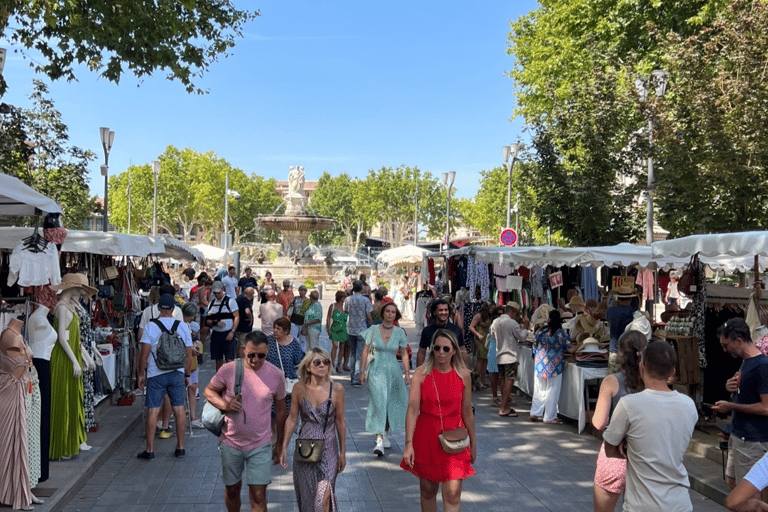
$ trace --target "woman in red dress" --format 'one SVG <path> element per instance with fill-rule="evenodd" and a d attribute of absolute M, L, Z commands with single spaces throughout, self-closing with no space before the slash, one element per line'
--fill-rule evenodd
<path fill-rule="evenodd" d="M 443 512 L 458 512 L 461 507 L 461 492 L 463 479 L 476 474 L 471 465 L 476 459 L 475 427 L 471 399 L 471 375 L 459 354 L 458 340 L 452 331 L 441 329 L 436 331 L 427 360 L 413 375 L 406 418 L 406 440 L 401 467 L 420 478 L 421 512 L 437 512 L 436 496 L 442 482 Z M 469 433 L 470 446 L 459 454 L 449 454 L 444 451 L 437 436 L 444 430 L 450 430 L 464 426 Z"/>

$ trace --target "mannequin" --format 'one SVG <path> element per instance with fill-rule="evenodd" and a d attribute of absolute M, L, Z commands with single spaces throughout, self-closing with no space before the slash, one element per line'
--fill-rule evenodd
<path fill-rule="evenodd" d="M 76 313 L 80 296 L 84 294 L 90 296 L 96 293 L 96 289 L 89 286 L 87 277 L 83 274 L 67 274 L 56 288 L 61 291 L 54 313 L 54 327 L 57 332 L 57 342 L 51 356 L 51 437 L 49 453 L 50 459 L 68 458 L 82 450 L 91 449 L 86 443 L 86 436 L 84 402 L 84 391 L 81 365 L 94 369 L 94 362 L 80 344 L 80 319 Z"/>
<path fill-rule="evenodd" d="M 32 502 L 28 467 L 27 408 L 26 395 L 28 391 L 28 385 L 23 376 L 29 366 L 29 355 L 21 335 L 22 322 L 14 318 L 10 320 L 7 327 L 0 336 L 0 440 L 0 502 L 11 505 L 14 509 L 30 510 Z"/>
<path fill-rule="evenodd" d="M 39 382 L 41 398 L 40 461 L 40 476 L 39 481 L 47 481 L 49 473 L 50 425 L 51 391 L 50 358 L 58 337 L 56 332 L 48 321 L 47 317 L 50 310 L 44 306 L 39 306 L 30 316 L 28 321 L 27 334 L 30 347 L 34 354 L 33 363 L 37 371 Z"/>

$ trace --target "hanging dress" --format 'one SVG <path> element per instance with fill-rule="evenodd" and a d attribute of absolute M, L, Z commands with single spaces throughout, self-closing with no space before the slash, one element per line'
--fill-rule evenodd
<path fill-rule="evenodd" d="M 23 377 L 27 391 L 26 395 L 27 415 L 28 451 L 30 487 L 34 488 L 37 484 L 41 477 L 42 470 L 41 451 L 41 408 L 42 400 L 39 380 L 37 371 L 35 367 L 32 363 L 32 358 L 28 357 L 28 363 L 29 367 L 24 373 Z"/>
<path fill-rule="evenodd" d="M 72 362 L 57 341 L 51 356 L 51 440 L 49 458 L 53 460 L 66 456 L 71 456 L 79 453 L 79 445 L 86 441 L 83 376 L 74 379 Z M 69 335 L 68 344 L 75 356 L 78 363 L 82 367 L 82 359 L 80 351 L 80 319 L 74 312 L 72 320 L 67 328 Z M 54 321 L 54 329 L 58 330 L 58 316 Z"/>
<path fill-rule="evenodd" d="M 28 366 L 28 357 L 24 354 L 11 357 L 0 351 L 0 430 L 2 442 L 0 442 L 0 503 L 10 505 L 15 509 L 27 508 L 31 503 L 27 425 L 27 396 L 29 392 L 29 385 L 24 376 L 18 378 L 13 374 L 18 368 Z"/>
<path fill-rule="evenodd" d="M 98 369 L 94 370 L 83 368 L 84 406 L 86 431 L 98 425 L 95 419 L 95 374 Z M 81 345 L 88 353 L 92 359 L 95 357 L 94 352 L 96 343 L 94 331 L 91 327 L 91 316 L 88 310 L 78 304 L 76 315 L 80 317 L 80 341 Z"/>

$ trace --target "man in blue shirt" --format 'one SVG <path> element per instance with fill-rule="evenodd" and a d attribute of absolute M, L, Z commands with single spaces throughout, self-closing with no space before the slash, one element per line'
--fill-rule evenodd
<path fill-rule="evenodd" d="M 618 340 L 624 332 L 626 328 L 633 320 L 634 312 L 637 308 L 631 303 L 636 296 L 631 286 L 626 285 L 618 288 L 614 291 L 614 296 L 617 300 L 617 304 L 607 309 L 606 320 L 609 324 L 610 330 L 610 352 L 608 370 L 609 375 L 620 371 L 620 366 L 618 358 Z"/>
<path fill-rule="evenodd" d="M 768 450 L 768 358 L 752 343 L 749 325 L 742 319 L 736 318 L 727 321 L 718 331 L 723 350 L 734 357 L 744 359 L 741 368 L 734 376 L 726 382 L 726 389 L 734 394 L 733 401 L 717 401 L 712 408 L 713 411 L 723 413 L 733 412 L 731 434 L 729 441 L 728 460 L 726 470 L 726 481 L 732 490 L 743 479 L 752 466 L 758 462 Z"/>
<path fill-rule="evenodd" d="M 433 301 L 430 306 L 431 310 L 432 322 L 422 330 L 417 355 L 417 367 L 422 365 L 425 359 L 427 351 L 430 347 L 434 333 L 439 329 L 449 329 L 455 333 L 459 342 L 460 352 L 463 359 L 467 363 L 468 358 L 463 339 L 463 334 L 460 328 L 454 323 L 450 321 L 450 307 L 446 300 L 441 298 Z"/>

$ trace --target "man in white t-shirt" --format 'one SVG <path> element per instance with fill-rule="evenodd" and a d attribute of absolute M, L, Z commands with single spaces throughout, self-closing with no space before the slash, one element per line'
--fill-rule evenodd
<path fill-rule="evenodd" d="M 223 364 L 224 360 L 233 361 L 236 357 L 236 344 L 235 333 L 239 323 L 239 309 L 234 297 L 227 296 L 222 282 L 214 282 L 210 291 L 214 298 L 209 303 L 206 315 L 206 324 L 212 328 L 210 346 L 211 359 L 215 361 L 217 371 Z"/>
<path fill-rule="evenodd" d="M 741 481 L 729 495 L 726 500 L 726 506 L 730 510 L 739 512 L 768 511 L 768 503 L 762 500 L 761 493 L 768 485 L 768 454 L 766 454 L 754 465 Z"/>
<path fill-rule="evenodd" d="M 138 454 L 138 458 L 148 460 L 154 459 L 153 444 L 157 421 L 164 395 L 168 394 L 176 421 L 177 439 L 175 457 L 185 457 L 184 438 L 186 425 L 185 406 L 185 394 L 190 375 L 193 354 L 191 333 L 187 324 L 172 317 L 173 311 L 177 308 L 173 295 L 165 294 L 161 296 L 159 304 L 160 316 L 157 320 L 170 332 L 175 327 L 186 348 L 186 359 L 184 367 L 170 370 L 162 370 L 158 368 L 155 361 L 158 343 L 163 331 L 154 321 L 146 325 L 140 342 L 141 348 L 138 383 L 140 389 L 145 390 L 145 406 L 147 410 L 146 433 L 146 450 Z"/>
<path fill-rule="evenodd" d="M 689 494 L 689 481 L 687 471 L 683 464 L 683 457 L 688 447 L 698 416 L 694 403 L 689 397 L 669 389 L 667 382 L 674 374 L 677 357 L 674 348 L 666 341 L 655 341 L 648 344 L 642 355 L 640 371 L 645 387 L 644 391 L 624 396 L 619 402 L 603 435 L 606 456 L 627 459 L 626 487 L 623 511 L 628 512 L 689 512 L 693 510 Z"/>
<path fill-rule="evenodd" d="M 238 296 L 237 289 L 239 280 L 236 276 L 236 268 L 233 266 L 228 266 L 228 275 L 222 278 L 222 283 L 224 284 L 227 296 L 231 298 L 235 298 Z"/>

